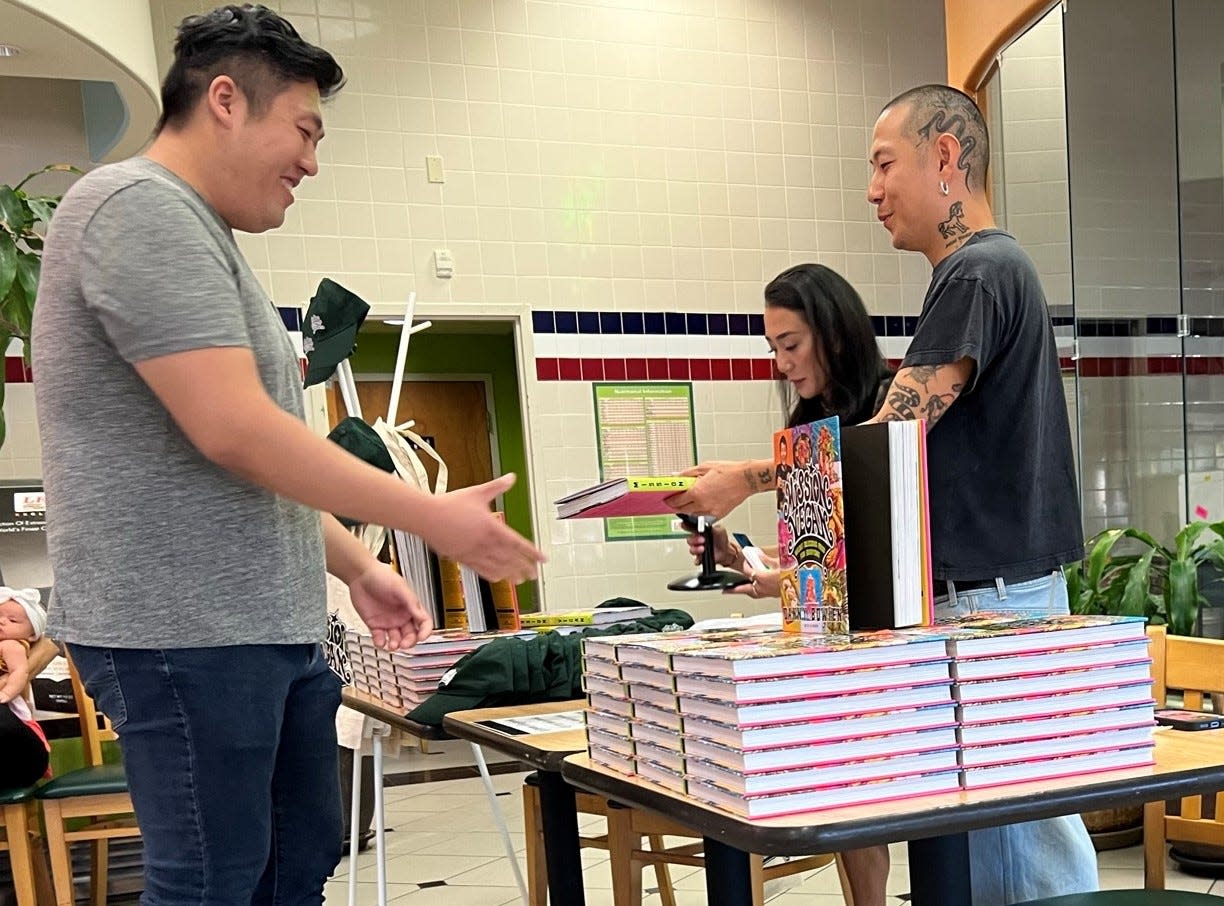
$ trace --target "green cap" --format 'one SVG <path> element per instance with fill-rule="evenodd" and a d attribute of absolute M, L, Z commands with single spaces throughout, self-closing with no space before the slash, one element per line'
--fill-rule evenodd
<path fill-rule="evenodd" d="M 358 296 L 332 280 L 323 278 L 312 298 L 303 319 L 303 348 L 307 361 L 304 388 L 323 382 L 333 374 L 337 366 L 351 355 L 355 347 L 357 333 L 369 310 L 369 305 Z"/>

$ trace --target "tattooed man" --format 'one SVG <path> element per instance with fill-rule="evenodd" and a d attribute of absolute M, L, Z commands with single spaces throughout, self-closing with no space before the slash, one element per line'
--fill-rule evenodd
<path fill-rule="evenodd" d="M 911 344 L 875 421 L 927 419 L 931 524 L 937 620 L 977 611 L 1067 612 L 1068 600 L 1061 565 L 1082 557 L 1082 530 L 1068 416 L 1051 321 L 1035 267 L 1011 235 L 996 228 L 986 192 L 989 151 L 986 126 L 977 105 L 966 95 L 948 86 L 930 85 L 908 90 L 886 105 L 873 127 L 868 198 L 897 249 L 924 254 L 934 269 Z M 994 906 L 1097 889 L 1095 853 L 1078 815 L 969 833 L 974 906 Z M 882 906 L 889 854 L 882 847 L 845 854 L 857 906 Z"/>

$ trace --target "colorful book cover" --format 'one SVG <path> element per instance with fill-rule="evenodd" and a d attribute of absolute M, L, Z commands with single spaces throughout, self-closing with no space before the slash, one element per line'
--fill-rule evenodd
<path fill-rule="evenodd" d="M 777 486 L 778 540 L 784 630 L 791 632 L 832 637 L 849 637 L 845 542 L 839 419 L 835 417 L 782 430 L 774 434 L 774 461 Z"/>

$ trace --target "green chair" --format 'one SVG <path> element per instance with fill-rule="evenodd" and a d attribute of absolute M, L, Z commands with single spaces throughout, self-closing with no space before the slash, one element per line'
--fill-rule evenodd
<path fill-rule="evenodd" d="M 34 794 L 42 805 L 56 906 L 74 906 L 74 896 L 70 846 L 75 841 L 90 841 L 92 850 L 91 903 L 95 906 L 105 906 L 107 899 L 109 840 L 139 836 L 122 765 L 104 763 L 101 743 L 117 737 L 107 720 L 99 729 L 98 714 L 69 657 L 70 678 L 80 721 L 85 766 L 57 777 L 37 789 Z"/>
<path fill-rule="evenodd" d="M 1131 889 L 1127 890 L 1110 890 L 1088 893 L 1076 894 L 1026 901 L 1015 906 L 1221 906 L 1222 898 L 1207 894 L 1173 890 Z"/>

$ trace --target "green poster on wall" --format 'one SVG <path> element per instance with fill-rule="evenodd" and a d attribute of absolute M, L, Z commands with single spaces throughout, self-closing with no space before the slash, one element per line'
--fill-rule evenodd
<path fill-rule="evenodd" d="M 593 383 L 597 439 L 601 476 L 604 481 L 631 475 L 666 476 L 686 469 L 697 463 L 691 382 Z M 680 537 L 685 534 L 674 516 L 644 516 L 604 519 L 606 540 L 637 540 Z"/>

